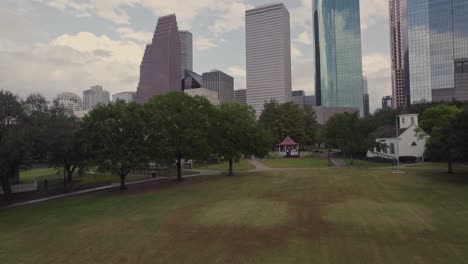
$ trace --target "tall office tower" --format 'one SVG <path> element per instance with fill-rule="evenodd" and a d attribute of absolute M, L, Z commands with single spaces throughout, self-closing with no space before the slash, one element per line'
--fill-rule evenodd
<path fill-rule="evenodd" d="M 437 101 L 447 101 L 455 98 L 461 100 L 468 100 L 468 0 L 414 0 L 407 3 L 407 22 L 409 54 L 410 92 L 410 103 Z"/>
<path fill-rule="evenodd" d="M 181 43 L 181 50 L 182 76 L 186 75 L 184 70 L 194 71 L 193 70 L 193 37 L 191 32 L 187 31 L 179 31 L 179 35 Z"/>
<path fill-rule="evenodd" d="M 213 70 L 202 74 L 203 84 L 205 88 L 209 89 L 218 93 L 218 98 L 220 103 L 234 102 L 234 78 L 221 71 L 217 70 Z"/>
<path fill-rule="evenodd" d="M 109 92 L 105 90 L 104 91 L 102 86 L 96 85 L 97 86 L 93 86 L 88 90 L 83 91 L 83 110 L 88 111 L 92 110 L 93 109 L 99 104 L 109 104 L 110 100 Z"/>
<path fill-rule="evenodd" d="M 382 99 L 382 109 L 384 109 L 391 108 L 393 105 L 392 100 L 393 102 L 392 96 L 384 96 Z"/>
<path fill-rule="evenodd" d="M 409 103 L 409 63 L 408 45 L 407 16 L 407 0 L 389 0 L 390 24 L 391 55 L 392 77 L 393 108 L 402 107 L 407 107 Z"/>
<path fill-rule="evenodd" d="M 159 18 L 152 42 L 153 43 L 147 45 L 140 68 L 140 78 L 135 99 L 136 103 L 146 103 L 151 97 L 164 94 L 173 91 L 181 91 L 181 82 L 182 78 L 181 69 L 181 44 L 176 17 L 173 13 L 172 15 L 164 16 Z"/>
<path fill-rule="evenodd" d="M 367 77 L 363 76 L 363 113 L 364 117 L 368 117 L 370 114 L 370 101 L 368 89 L 368 81 Z"/>
<path fill-rule="evenodd" d="M 291 61 L 290 26 L 290 19 L 289 12 L 283 4 L 273 4 L 259 7 L 246 11 L 246 57 L 247 101 L 255 110 L 258 118 L 263 110 L 265 102 L 273 99 L 281 103 L 286 102 L 291 100 Z"/>
<path fill-rule="evenodd" d="M 112 96 L 112 101 L 115 102 L 118 100 L 121 100 L 127 103 L 134 102 L 134 98 L 136 93 L 134 92 L 120 92 L 122 93 L 118 93 Z"/>
<path fill-rule="evenodd" d="M 297 91 L 292 91 L 291 101 L 296 104 L 302 108 L 304 108 L 305 92 L 306 91 L 300 90 L 295 90 Z"/>
<path fill-rule="evenodd" d="M 359 0 L 314 0 L 313 13 L 316 75 L 316 87 L 317 105 L 335 107 L 354 107 L 359 109 L 362 116 L 363 112 L 362 56 L 361 45 L 360 12 Z"/>
<path fill-rule="evenodd" d="M 239 90 L 235 90 L 235 102 L 237 102 L 241 104 L 247 104 L 247 90 L 245 89 L 241 89 Z"/>

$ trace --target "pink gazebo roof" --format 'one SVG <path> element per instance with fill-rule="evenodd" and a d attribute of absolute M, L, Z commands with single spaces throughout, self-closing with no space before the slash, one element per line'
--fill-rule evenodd
<path fill-rule="evenodd" d="M 293 139 L 292 140 L 289 136 L 285 138 L 282 143 L 281 143 L 276 146 L 296 146 L 300 144 L 296 143 Z"/>

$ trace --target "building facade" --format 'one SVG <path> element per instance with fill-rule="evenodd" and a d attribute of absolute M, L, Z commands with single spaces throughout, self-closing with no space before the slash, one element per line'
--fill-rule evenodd
<path fill-rule="evenodd" d="M 291 100 L 291 55 L 290 32 L 290 19 L 289 12 L 283 4 L 273 4 L 259 7 L 246 11 L 246 59 L 247 101 L 254 109 L 258 118 L 263 110 L 265 101 L 275 100 L 281 103 L 283 103 Z"/>
<path fill-rule="evenodd" d="M 135 99 L 136 102 L 141 104 L 147 102 L 150 98 L 173 91 L 181 91 L 181 85 L 182 75 L 181 71 L 182 67 L 180 34 L 179 34 L 176 16 L 172 15 L 164 16 L 159 18 L 153 38 L 152 43 L 147 45 L 140 68 L 140 78 Z"/>
<path fill-rule="evenodd" d="M 188 89 L 183 92 L 193 97 L 195 96 L 199 96 L 207 98 L 213 105 L 219 105 L 220 103 L 219 99 L 218 98 L 218 93 L 212 90 L 205 88 L 196 88 L 192 89 Z"/>
<path fill-rule="evenodd" d="M 93 86 L 88 90 L 83 91 L 83 110 L 88 111 L 89 111 L 93 109 L 99 104 L 109 104 L 110 102 L 110 94 L 108 91 L 104 90 L 102 86 L 96 85 L 97 86 Z"/>
<path fill-rule="evenodd" d="M 307 96 L 303 90 L 299 90 L 295 91 L 292 91 L 292 102 L 293 102 L 303 108 L 306 106 L 311 106 L 309 107 L 316 106 L 316 97 L 314 96 Z"/>
<path fill-rule="evenodd" d="M 82 110 L 83 104 L 81 97 L 73 93 L 67 92 L 63 92 L 65 93 L 61 93 L 56 96 L 56 99 L 58 102 L 60 104 L 71 114 Z"/>
<path fill-rule="evenodd" d="M 317 122 L 322 125 L 326 124 L 330 118 L 336 114 L 343 113 L 352 113 L 359 112 L 359 108 L 349 107 L 331 107 L 319 106 L 315 106 L 313 107 L 312 107 L 316 114 Z"/>
<path fill-rule="evenodd" d="M 247 90 L 245 89 L 241 89 L 239 90 L 235 90 L 235 102 L 237 102 L 241 104 L 247 104 Z"/>
<path fill-rule="evenodd" d="M 407 107 L 409 103 L 409 93 L 410 95 L 409 86 L 409 64 L 408 41 L 408 31 L 406 30 L 408 26 L 407 21 L 407 0 L 389 0 L 390 24 L 391 56 L 392 80 L 393 108 L 402 107 Z"/>
<path fill-rule="evenodd" d="M 384 96 L 382 99 L 382 109 L 393 108 L 391 107 L 395 104 L 393 104 L 393 100 L 392 96 Z"/>
<path fill-rule="evenodd" d="M 220 103 L 234 102 L 234 78 L 221 71 L 217 70 L 213 70 L 202 74 L 203 84 L 204 87 L 209 89 L 218 93 L 218 98 Z"/>
<path fill-rule="evenodd" d="M 393 0 L 390 2 L 391 14 L 392 54 L 393 60 L 399 59 L 402 66 L 402 72 L 403 80 L 399 82 L 394 78 L 396 83 L 393 94 L 394 106 L 407 105 L 420 102 L 449 101 L 455 98 L 459 100 L 468 100 L 468 83 L 463 66 L 468 60 L 468 0 Z M 404 96 L 406 103 L 404 104 L 400 90 L 406 92 Z M 395 75 L 398 76 L 398 63 L 395 63 Z M 404 82 L 404 88 L 397 88 Z M 396 11 L 391 11 L 393 6 Z"/>
<path fill-rule="evenodd" d="M 314 0 L 313 11 L 313 21 L 315 53 L 316 75 L 316 87 L 317 105 L 331 107 L 354 107 L 359 109 L 362 116 L 363 112 L 363 103 L 362 64 L 360 10 L 359 0 Z"/>
<path fill-rule="evenodd" d="M 368 88 L 368 81 L 367 77 L 363 76 L 363 113 L 364 117 L 368 117 L 370 114 L 370 100 Z"/>
<path fill-rule="evenodd" d="M 122 92 L 120 93 L 114 94 L 112 97 L 112 101 L 115 102 L 118 100 L 122 100 L 126 102 L 127 103 L 134 102 L 136 92 Z"/>
<path fill-rule="evenodd" d="M 187 31 L 179 31 L 179 35 L 181 43 L 181 55 L 182 70 L 181 72 L 183 77 L 185 74 L 185 70 L 193 71 L 193 37 L 191 32 Z"/>

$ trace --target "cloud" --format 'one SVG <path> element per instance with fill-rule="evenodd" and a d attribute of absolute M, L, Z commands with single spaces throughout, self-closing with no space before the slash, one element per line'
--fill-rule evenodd
<path fill-rule="evenodd" d="M 391 93 L 391 60 L 389 54 L 379 53 L 371 53 L 363 56 L 363 69 L 364 75 L 368 77 L 369 85 L 369 89 L 371 109 L 373 112 L 376 109 L 381 107 L 380 103 L 383 96 L 390 95 Z"/>
<path fill-rule="evenodd" d="M 361 26 L 362 30 L 365 30 L 371 26 L 372 26 L 383 20 L 387 19 L 389 15 L 388 4 L 388 0 L 360 0 L 361 22 Z"/>
<path fill-rule="evenodd" d="M 218 44 L 212 39 L 202 35 L 200 35 L 196 37 L 195 42 L 195 48 L 198 50 L 202 51 L 218 47 Z"/>
<path fill-rule="evenodd" d="M 303 32 L 299 34 L 297 38 L 294 39 L 295 42 L 306 45 L 311 45 L 312 43 L 312 41 L 309 32 L 305 31 L 303 31 Z"/>
<path fill-rule="evenodd" d="M 235 77 L 240 77 L 245 78 L 246 76 L 246 72 L 245 68 L 241 66 L 236 65 L 228 68 L 227 73 L 232 76 Z"/>
<path fill-rule="evenodd" d="M 365 55 L 363 57 L 363 70 L 365 75 L 372 75 L 387 74 L 390 72 L 391 66 L 391 61 L 389 56 L 385 54 L 381 53 L 371 53 L 373 54 Z"/>
<path fill-rule="evenodd" d="M 139 42 L 150 43 L 153 37 L 153 33 L 151 32 L 138 31 L 134 31 L 132 28 L 126 27 L 121 27 L 116 29 L 116 32 L 120 34 L 121 39 L 128 40 L 138 41 Z"/>
<path fill-rule="evenodd" d="M 291 44 L 291 59 L 294 60 L 299 58 L 303 56 L 303 52 L 297 47 L 295 46 L 297 45 Z"/>

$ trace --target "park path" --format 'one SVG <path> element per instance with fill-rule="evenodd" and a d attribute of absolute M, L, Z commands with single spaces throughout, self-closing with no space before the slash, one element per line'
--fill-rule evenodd
<path fill-rule="evenodd" d="M 256 159 L 248 159 L 248 162 L 254 166 L 255 166 L 255 169 L 249 171 L 266 171 L 273 170 L 273 169 L 267 166 L 258 160 Z"/>
<path fill-rule="evenodd" d="M 349 166 L 343 159 L 337 158 L 331 158 L 331 161 L 335 167 L 340 168 L 342 168 L 349 167 Z"/>

